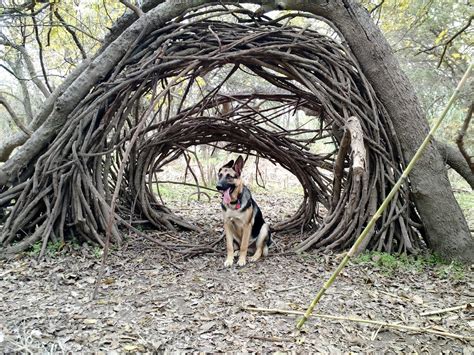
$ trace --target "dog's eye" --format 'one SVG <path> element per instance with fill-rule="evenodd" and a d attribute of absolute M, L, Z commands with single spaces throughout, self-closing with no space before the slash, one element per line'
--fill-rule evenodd
<path fill-rule="evenodd" d="M 218 174 L 218 177 L 219 179 L 222 178 L 222 174 Z"/>

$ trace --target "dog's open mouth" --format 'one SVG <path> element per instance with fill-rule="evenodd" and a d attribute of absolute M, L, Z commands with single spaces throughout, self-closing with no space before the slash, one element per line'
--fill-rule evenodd
<path fill-rule="evenodd" d="M 227 188 L 229 189 L 224 190 L 220 190 L 220 192 L 222 196 L 224 204 L 230 204 L 231 202 L 231 194 L 234 188 L 232 187 Z"/>

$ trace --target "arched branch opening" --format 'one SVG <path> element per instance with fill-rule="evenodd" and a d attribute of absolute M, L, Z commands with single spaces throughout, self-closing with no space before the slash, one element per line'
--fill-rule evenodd
<path fill-rule="evenodd" d="M 113 242 L 121 243 L 120 225 L 126 226 L 136 218 L 145 218 L 158 229 L 196 228 L 186 220 L 177 216 L 157 200 L 152 190 L 154 176 L 165 166 L 183 154 L 191 146 L 203 144 L 219 144 L 228 151 L 256 154 L 280 165 L 294 174 L 304 188 L 303 203 L 293 217 L 273 227 L 277 230 L 312 230 L 309 236 L 298 248 L 299 252 L 310 248 L 341 249 L 351 244 L 400 174 L 403 164 L 400 148 L 389 117 L 360 70 L 349 49 L 339 42 L 311 28 L 301 28 L 290 24 L 302 14 L 289 13 L 279 18 L 254 17 L 253 13 L 238 7 L 229 8 L 218 7 L 200 9 L 174 20 L 135 44 L 115 69 L 104 78 L 70 114 L 68 124 L 39 156 L 35 166 L 26 167 L 13 186 L 0 193 L 0 205 L 6 208 L 0 241 L 5 247 L 4 256 L 20 251 L 37 241 L 66 240 L 70 231 L 84 239 L 102 245 L 112 195 L 123 156 L 133 134 L 140 129 L 127 162 L 112 233 Z M 378 223 L 366 247 L 387 251 L 414 251 L 420 243 L 417 216 L 407 190 L 402 190 Z M 290 117 L 304 111 L 312 124 L 283 127 L 281 117 Z M 263 87 L 245 85 L 242 78 L 264 82 Z M 316 148 L 318 143 L 327 144 L 327 149 Z M 323 206 L 327 213 L 319 215 L 319 206 Z M 357 133 L 350 125 L 354 120 L 357 124 Z"/>

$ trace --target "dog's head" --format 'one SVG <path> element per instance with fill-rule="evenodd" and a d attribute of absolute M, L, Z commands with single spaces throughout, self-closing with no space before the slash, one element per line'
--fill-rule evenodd
<path fill-rule="evenodd" d="M 242 182 L 241 175 L 244 163 L 243 157 L 239 155 L 236 161 L 232 160 L 220 168 L 218 174 L 218 180 L 216 188 L 222 195 L 224 204 L 229 204 L 232 200 L 233 195 L 237 195 L 241 189 Z"/>

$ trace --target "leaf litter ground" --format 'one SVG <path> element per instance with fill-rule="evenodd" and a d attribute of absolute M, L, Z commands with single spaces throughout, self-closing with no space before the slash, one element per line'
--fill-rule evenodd
<path fill-rule="evenodd" d="M 338 256 L 313 253 L 295 256 L 283 253 L 302 236 L 277 234 L 271 255 L 262 261 L 242 267 L 224 268 L 223 241 L 216 246 L 219 252 L 187 258 L 167 252 L 153 244 L 131 235 L 123 249 L 112 251 L 97 300 L 90 300 L 100 263 L 97 251 L 87 246 L 74 246 L 39 263 L 31 256 L 0 262 L 0 351 L 42 352 L 47 351 L 152 351 L 156 350 L 258 352 L 282 351 L 359 352 L 449 352 L 470 354 L 474 352 L 474 343 L 427 334 L 401 331 L 342 321 L 331 321 L 312 318 L 300 334 L 295 333 L 295 316 L 257 313 L 242 310 L 242 306 L 303 310 L 336 266 Z M 369 263 L 350 264 L 323 299 L 316 312 L 336 315 L 351 316 L 434 329 L 473 336 L 474 314 L 470 309 L 423 317 L 423 312 L 470 303 L 474 300 L 474 282 L 472 267 L 466 267 L 460 275 L 442 274 L 437 266 L 385 268 Z M 166 234 L 167 242 L 207 243 L 218 238 L 222 230 L 218 200 L 209 202 L 173 202 L 173 206 L 202 226 L 214 232 L 209 234 L 183 233 Z M 298 199 L 282 195 L 270 198 L 261 195 L 258 200 L 268 220 L 274 222 L 292 213 L 298 205 Z"/>

